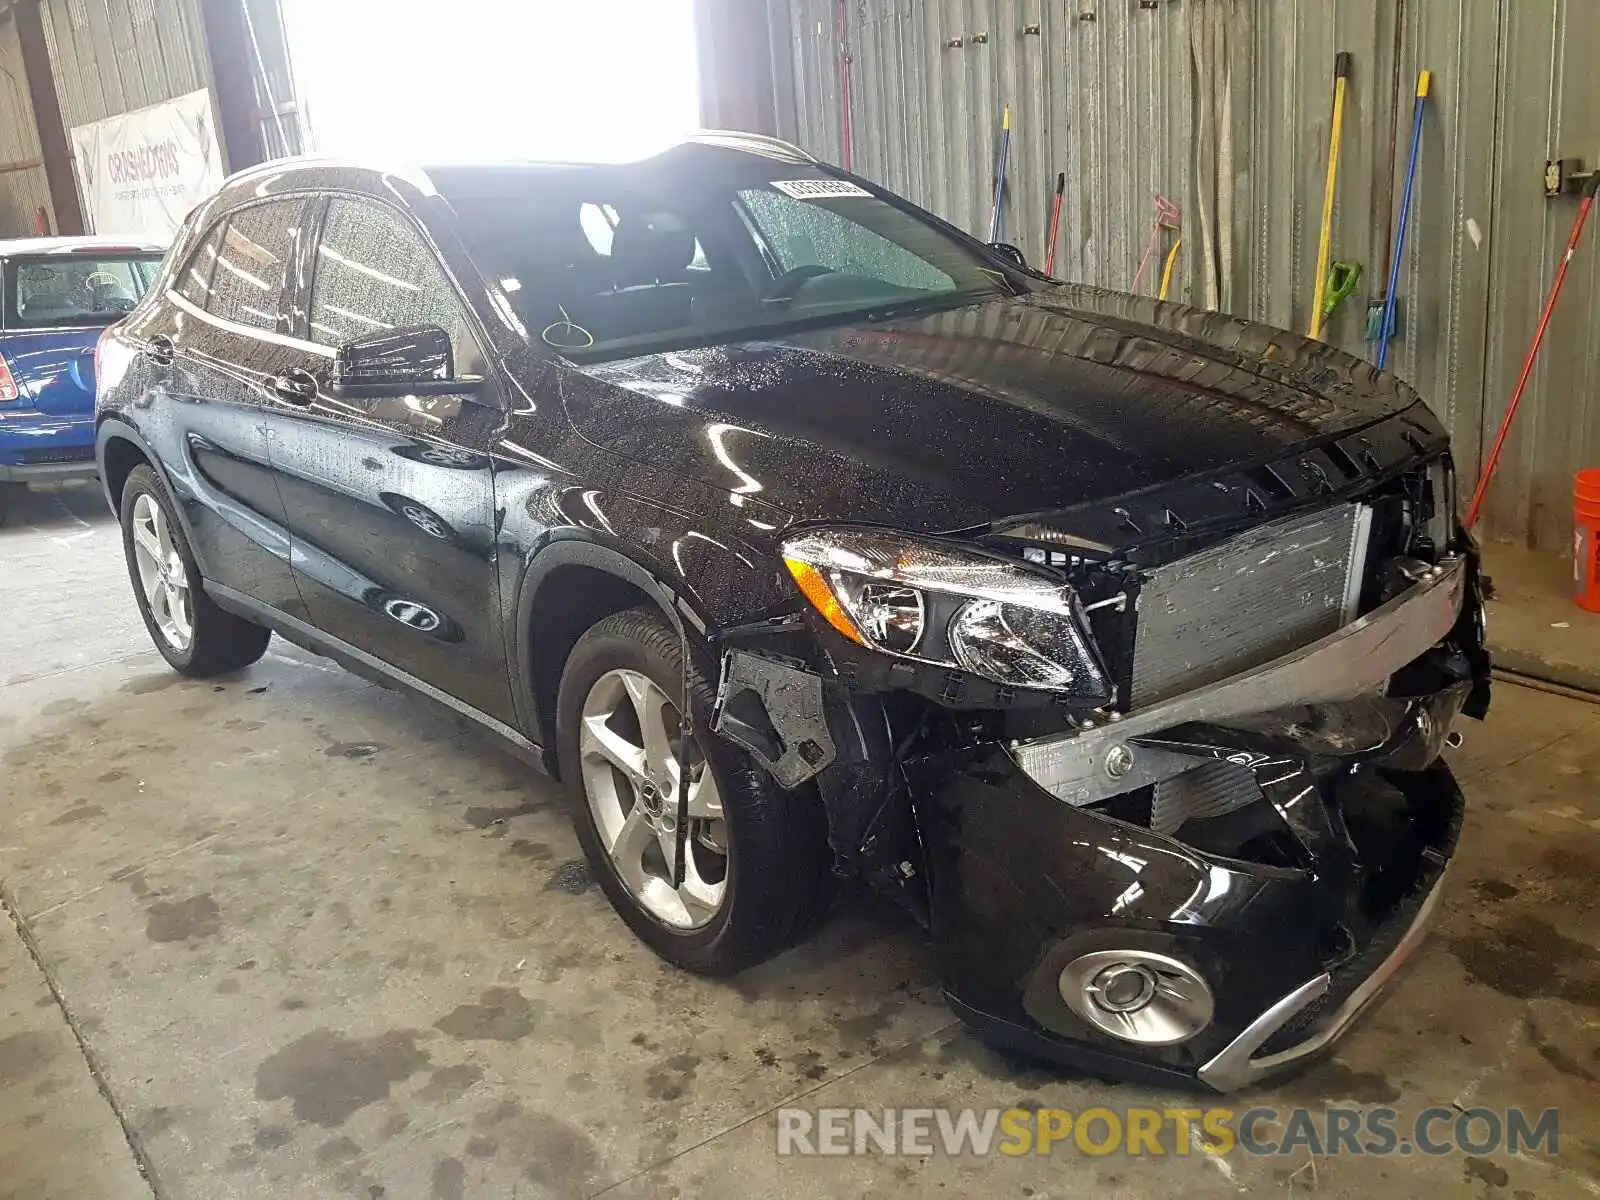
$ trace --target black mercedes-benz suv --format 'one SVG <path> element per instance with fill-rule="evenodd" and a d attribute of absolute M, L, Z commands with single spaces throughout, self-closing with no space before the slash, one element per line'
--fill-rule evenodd
<path fill-rule="evenodd" d="M 99 345 L 98 457 L 140 609 L 157 647 L 176 670 L 198 677 L 247 667 L 276 634 L 474 718 L 566 784 L 584 850 L 616 910 L 655 951 L 692 971 L 730 972 L 790 945 L 819 918 L 837 877 L 863 878 L 899 896 L 931 931 L 951 1005 L 988 1038 L 1087 1069 L 1236 1089 L 1312 1056 L 1342 1033 L 1422 938 L 1461 826 L 1463 799 L 1441 754 L 1458 714 L 1481 716 L 1489 694 L 1475 549 L 1458 524 L 1447 435 L 1410 387 L 1339 350 L 1233 317 L 1047 279 L 880 188 L 768 139 L 710 133 L 633 165 L 508 165 L 393 172 L 319 161 L 276 162 L 234 177 L 187 221 L 150 293 Z"/>

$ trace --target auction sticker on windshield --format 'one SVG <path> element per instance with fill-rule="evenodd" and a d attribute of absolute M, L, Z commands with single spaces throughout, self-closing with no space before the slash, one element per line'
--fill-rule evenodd
<path fill-rule="evenodd" d="M 770 186 L 793 198 L 807 200 L 862 197 L 871 198 L 872 194 L 859 186 L 846 181 L 823 179 L 804 179 L 800 180 L 770 180 Z"/>

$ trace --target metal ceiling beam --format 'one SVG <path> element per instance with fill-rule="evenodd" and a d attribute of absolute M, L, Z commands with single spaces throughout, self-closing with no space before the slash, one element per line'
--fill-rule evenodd
<path fill-rule="evenodd" d="M 260 163 L 264 156 L 254 114 L 257 106 L 253 80 L 256 73 L 245 9 L 246 0 L 201 0 L 200 9 L 213 89 L 218 111 L 221 136 L 227 170 L 235 172 Z"/>

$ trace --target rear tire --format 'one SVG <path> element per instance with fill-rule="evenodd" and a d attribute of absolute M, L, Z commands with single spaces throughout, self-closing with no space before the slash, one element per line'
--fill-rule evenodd
<path fill-rule="evenodd" d="M 130 472 L 123 489 L 119 511 L 125 555 L 137 605 L 156 648 L 175 670 L 188 677 L 205 678 L 238 670 L 260 660 L 269 643 L 271 631 L 220 609 L 205 592 L 196 561 L 163 480 L 151 466 L 142 463 Z"/>
<path fill-rule="evenodd" d="M 13 499 L 25 490 L 25 484 L 7 483 L 0 483 L 0 527 L 5 526 Z"/>
<path fill-rule="evenodd" d="M 707 732 L 702 734 L 704 758 L 684 771 L 676 714 L 685 686 L 680 637 L 653 608 L 637 608 L 607 616 L 581 636 L 565 664 L 557 701 L 557 739 L 562 777 L 570 794 L 574 824 L 593 874 L 622 918 L 653 951 L 675 965 L 706 975 L 728 974 L 770 957 L 801 939 L 823 916 L 833 885 L 822 805 L 810 791 L 784 791 L 743 751 Z M 688 787 L 690 820 L 684 888 L 671 885 L 677 788 Z M 687 681 L 696 729 L 706 731 L 714 703 L 713 692 L 696 670 Z M 665 718 L 652 740 L 636 716 L 650 707 L 639 696 L 654 697 Z M 667 741 L 667 766 L 660 770 L 647 747 Z M 618 766 L 632 746 L 644 768 Z M 637 854 L 613 853 L 626 845 L 644 845 L 642 868 Z M 621 736 L 607 737 L 613 719 L 623 721 Z M 717 874 L 717 846 L 723 850 L 720 880 L 706 881 Z"/>

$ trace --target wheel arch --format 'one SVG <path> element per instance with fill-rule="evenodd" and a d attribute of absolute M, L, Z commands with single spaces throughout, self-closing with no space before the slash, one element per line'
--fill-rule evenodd
<path fill-rule="evenodd" d="M 141 437 L 131 426 L 113 417 L 100 422 L 96 436 L 96 453 L 99 464 L 102 489 L 113 514 L 119 513 L 122 494 L 128 477 L 134 468 L 141 464 L 150 465 L 159 471 L 155 456 Z"/>
<path fill-rule="evenodd" d="M 584 539 L 565 539 L 552 542 L 535 555 L 525 571 L 519 590 L 513 627 L 516 640 L 513 653 L 531 731 L 543 748 L 548 772 L 559 778 L 555 727 L 557 694 L 563 669 L 573 647 L 585 631 L 610 614 L 646 604 L 656 608 L 691 646 L 703 639 L 707 624 L 684 597 L 643 564 L 617 549 Z"/>
<path fill-rule="evenodd" d="M 139 465 L 147 465 L 161 478 L 203 578 L 211 578 L 207 563 L 200 556 L 189 515 L 181 499 L 183 493 L 175 486 L 161 458 L 133 425 L 115 415 L 101 418 L 96 431 L 96 455 L 103 494 L 114 517 L 120 519 L 121 503 L 128 477 Z"/>

